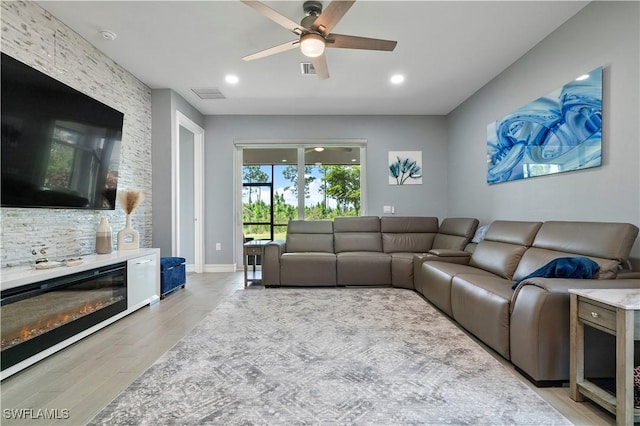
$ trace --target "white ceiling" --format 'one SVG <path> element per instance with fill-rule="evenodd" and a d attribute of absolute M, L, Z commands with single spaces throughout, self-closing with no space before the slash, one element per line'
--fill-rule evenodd
<path fill-rule="evenodd" d="M 361 0 L 356 2 L 334 29 L 336 33 L 395 40 L 399 42 L 394 52 L 385 52 L 338 49 L 327 49 L 330 79 L 321 81 L 314 76 L 300 75 L 300 63 L 306 59 L 297 49 L 247 63 L 241 57 L 295 39 L 294 35 L 239 1 L 42 1 L 38 3 L 150 87 L 173 89 L 205 115 L 226 114 L 447 114 L 585 6 L 587 1 L 375 1 Z M 296 22 L 303 18 L 302 1 L 266 1 L 269 6 Z M 195 87 L 217 87 L 227 98 L 222 100 L 200 100 L 190 89 Z M 393 86 L 388 79 L 395 73 L 403 73 L 407 80 L 400 86 Z M 98 32 L 105 28 L 118 34 L 114 41 L 105 41 Z M 237 75 L 241 81 L 235 85 L 226 84 L 224 77 L 229 73 Z"/>

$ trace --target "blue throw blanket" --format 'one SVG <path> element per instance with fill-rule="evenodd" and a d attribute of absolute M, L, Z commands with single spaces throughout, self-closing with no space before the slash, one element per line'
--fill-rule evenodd
<path fill-rule="evenodd" d="M 512 289 L 516 289 L 517 286 L 526 279 L 535 277 L 552 278 L 566 278 L 589 279 L 599 272 L 600 266 L 594 261 L 585 257 L 564 257 L 554 259 L 545 265 L 534 271 L 525 277 L 513 284 Z"/>

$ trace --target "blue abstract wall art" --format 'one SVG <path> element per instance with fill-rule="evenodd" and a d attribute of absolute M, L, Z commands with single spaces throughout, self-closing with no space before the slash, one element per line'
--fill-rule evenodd
<path fill-rule="evenodd" d="M 602 66 L 584 75 L 556 90 L 522 107 L 503 118 L 487 125 L 487 183 L 492 184 L 550 174 L 601 166 L 602 120 Z"/>

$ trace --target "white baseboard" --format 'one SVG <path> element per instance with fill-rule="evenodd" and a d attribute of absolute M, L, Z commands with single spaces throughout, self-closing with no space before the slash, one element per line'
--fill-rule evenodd
<path fill-rule="evenodd" d="M 236 269 L 235 264 L 206 264 L 204 267 L 204 272 L 210 273 L 213 272 L 213 273 L 220 272 L 236 272 Z"/>
<path fill-rule="evenodd" d="M 186 264 L 186 273 L 195 272 L 195 265 L 193 264 Z"/>

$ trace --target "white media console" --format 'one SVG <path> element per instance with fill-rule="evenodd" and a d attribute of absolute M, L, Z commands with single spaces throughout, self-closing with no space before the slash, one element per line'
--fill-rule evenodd
<path fill-rule="evenodd" d="M 63 282 L 66 276 L 71 277 L 84 274 L 90 276 L 94 270 L 97 276 L 98 271 L 107 269 L 113 265 L 126 264 L 126 309 L 113 315 L 86 329 L 82 330 L 68 338 L 0 371 L 0 381 L 41 360 L 145 306 L 159 302 L 160 291 L 160 250 L 151 248 L 122 251 L 114 252 L 110 254 L 84 256 L 81 264 L 74 266 L 62 266 L 55 268 L 37 270 L 33 268 L 5 268 L 0 271 L 0 287 L 3 293 L 3 299 L 5 293 L 23 288 L 37 288 L 39 283 L 56 281 Z"/>

